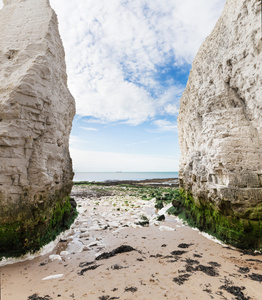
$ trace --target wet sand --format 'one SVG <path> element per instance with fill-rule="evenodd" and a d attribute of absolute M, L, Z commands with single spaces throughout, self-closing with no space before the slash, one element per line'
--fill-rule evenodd
<path fill-rule="evenodd" d="M 20 262 L 1 267 L 1 300 L 13 300 L 86 299 L 146 299 L 257 299 L 262 299 L 262 255 L 253 255 L 244 253 L 236 249 L 232 249 L 211 240 L 186 225 L 179 219 L 165 214 L 165 208 L 159 213 L 154 210 L 154 198 L 150 201 L 141 200 L 140 196 L 132 188 L 93 186 L 74 186 L 73 193 L 78 204 L 79 216 L 67 234 L 60 241 L 52 252 L 29 261 Z M 137 226 L 141 215 L 146 216 L 149 221 L 149 227 Z M 156 221 L 157 215 L 164 213 L 166 217 L 165 221 Z"/>

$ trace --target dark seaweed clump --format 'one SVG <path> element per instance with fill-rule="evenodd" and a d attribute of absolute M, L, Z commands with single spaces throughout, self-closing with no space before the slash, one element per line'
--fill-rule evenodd
<path fill-rule="evenodd" d="M 104 295 L 100 297 L 99 296 L 99 300 L 108 300 L 121 299 L 118 297 L 111 297 L 108 295 L 104 296 Z"/>
<path fill-rule="evenodd" d="M 125 292 L 129 292 L 129 291 L 133 293 L 137 291 L 138 289 L 135 287 L 130 286 L 132 287 L 127 287 L 125 288 Z"/>
<path fill-rule="evenodd" d="M 28 300 L 52 300 L 52 298 L 48 295 L 43 296 L 45 297 L 40 297 L 39 295 L 35 293 L 35 294 L 32 295 L 28 297 Z"/>
<path fill-rule="evenodd" d="M 190 244 L 182 243 L 178 245 L 178 248 L 188 248 L 192 245 L 194 244 Z"/>
<path fill-rule="evenodd" d="M 260 274 L 252 273 L 252 275 L 249 275 L 250 278 L 255 281 L 262 282 L 262 275 Z"/>
<path fill-rule="evenodd" d="M 180 256 L 181 255 L 187 252 L 188 251 L 180 250 L 174 250 L 176 251 L 172 251 L 171 254 L 174 255 Z"/>
<path fill-rule="evenodd" d="M 173 278 L 173 282 L 177 283 L 179 285 L 185 284 L 183 283 L 188 280 L 189 280 L 189 279 L 191 275 L 191 274 L 182 274 L 184 275 L 180 275 L 177 277 Z"/>
<path fill-rule="evenodd" d="M 121 245 L 121 246 L 109 252 L 105 252 L 100 255 L 97 258 L 96 256 L 96 260 L 108 259 L 109 258 L 121 253 L 124 253 L 134 251 L 138 251 L 132 247 L 128 245 Z"/>
<path fill-rule="evenodd" d="M 225 286 L 221 286 L 220 289 L 224 289 L 225 290 L 231 294 L 235 296 L 236 296 L 236 300 L 248 300 L 251 298 L 249 297 L 245 297 L 242 291 L 243 289 L 244 291 L 245 287 L 232 286 L 224 285 Z"/>

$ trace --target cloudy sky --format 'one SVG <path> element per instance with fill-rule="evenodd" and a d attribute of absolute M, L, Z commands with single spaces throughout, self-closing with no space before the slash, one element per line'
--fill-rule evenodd
<path fill-rule="evenodd" d="M 88 171 L 178 171 L 179 152 L 177 126 L 177 117 L 180 98 L 186 85 L 192 62 L 201 44 L 210 33 L 221 13 L 226 0 L 81 0 L 74 1 L 50 0 L 51 5 L 58 15 L 60 32 L 65 48 L 69 87 L 76 101 L 77 114 L 74 120 L 70 143 L 70 149 L 75 171 L 81 172 Z"/>

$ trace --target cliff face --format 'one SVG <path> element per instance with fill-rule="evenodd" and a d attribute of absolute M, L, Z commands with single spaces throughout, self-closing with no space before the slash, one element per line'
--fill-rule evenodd
<path fill-rule="evenodd" d="M 74 100 L 67 87 L 67 80 L 63 46 L 58 30 L 58 24 L 56 15 L 50 6 L 48 0 L 5 0 L 3 8 L 0 12 L 0 128 L 0 252 L 18 249 L 27 249 L 37 248 L 42 244 L 53 238 L 58 227 L 65 224 L 72 213 L 69 198 L 73 176 L 71 159 L 69 153 L 69 136 L 75 111 Z"/>
<path fill-rule="evenodd" d="M 240 246 L 249 234 L 257 241 L 250 241 L 247 247 L 262 247 L 262 229 L 261 225 L 262 215 L 262 54 L 261 25 L 261 1 L 253 0 L 227 0 L 223 13 L 211 34 L 202 45 L 193 63 L 187 86 L 180 103 L 178 123 L 181 155 L 179 175 L 180 179 L 180 187 L 185 191 L 187 196 L 193 196 L 191 206 L 196 208 L 198 214 L 202 210 L 212 211 L 210 220 L 205 219 L 197 222 L 207 229 L 213 227 L 209 223 L 218 222 L 213 230 L 225 239 Z M 191 217 L 197 220 L 197 213 L 192 212 Z M 241 236 L 236 233 L 241 231 Z"/>

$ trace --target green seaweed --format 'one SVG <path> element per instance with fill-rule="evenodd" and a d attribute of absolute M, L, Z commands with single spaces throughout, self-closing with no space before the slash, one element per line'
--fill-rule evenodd
<path fill-rule="evenodd" d="M 36 207 L 32 205 L 22 206 L 21 209 L 21 213 L 16 217 L 16 221 L 11 221 L 0 224 L 0 260 L 4 257 L 17 257 L 28 252 L 33 253 L 39 250 L 41 247 L 55 239 L 58 234 L 69 228 L 77 215 L 77 211 L 71 204 L 69 196 L 61 197 L 63 193 L 58 193 L 52 197 L 50 195 L 43 205 Z M 24 217 L 30 215 L 29 218 Z"/>
<path fill-rule="evenodd" d="M 181 189 L 176 194 L 172 202 L 173 206 L 168 211 L 168 213 L 176 215 L 188 222 L 190 226 L 199 228 L 201 230 L 209 233 L 215 236 L 224 242 L 241 249 L 262 249 L 262 219 L 254 220 L 244 219 L 234 215 L 220 209 L 214 208 L 211 203 L 198 201 L 199 199 L 195 200 L 191 194 Z"/>

